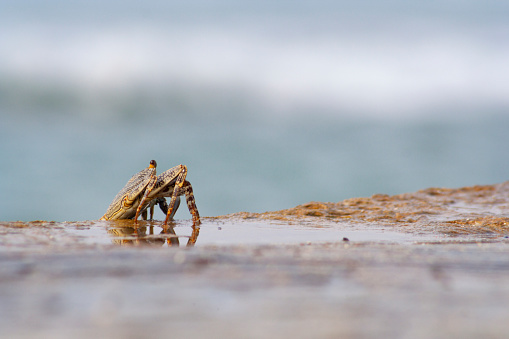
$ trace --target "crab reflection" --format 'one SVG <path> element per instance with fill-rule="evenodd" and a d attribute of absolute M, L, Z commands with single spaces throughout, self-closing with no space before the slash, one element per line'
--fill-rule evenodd
<path fill-rule="evenodd" d="M 169 224 L 165 226 L 153 226 L 155 225 L 140 226 L 136 227 L 132 224 L 116 225 L 108 229 L 108 233 L 113 236 L 112 243 L 123 246 L 162 246 L 166 244 L 169 246 L 180 246 L 179 238 L 188 238 L 186 246 L 194 246 L 195 243 L 199 234 L 199 227 L 192 226 L 192 234 L 189 236 L 178 236 L 175 231 L 173 225 Z M 163 228 L 159 233 L 155 230 Z"/>

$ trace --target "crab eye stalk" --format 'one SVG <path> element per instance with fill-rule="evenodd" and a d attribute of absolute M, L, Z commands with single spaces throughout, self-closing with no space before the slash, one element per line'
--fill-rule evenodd
<path fill-rule="evenodd" d="M 151 160 L 150 163 L 149 168 L 156 168 L 157 166 L 157 164 L 155 160 Z"/>

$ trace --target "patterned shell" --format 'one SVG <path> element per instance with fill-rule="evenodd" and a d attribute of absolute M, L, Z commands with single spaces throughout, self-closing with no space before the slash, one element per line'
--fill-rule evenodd
<path fill-rule="evenodd" d="M 149 183 L 151 176 L 156 174 L 156 168 L 149 167 L 132 176 L 121 191 L 116 195 L 112 202 L 109 206 L 105 214 L 102 219 L 107 220 L 115 219 L 116 214 L 124 212 L 127 208 L 131 206 L 144 190 Z"/>

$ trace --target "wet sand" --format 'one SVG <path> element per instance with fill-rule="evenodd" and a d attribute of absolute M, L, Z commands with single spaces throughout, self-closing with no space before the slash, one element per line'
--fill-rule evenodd
<path fill-rule="evenodd" d="M 509 183 L 490 186 L 479 186 L 457 189 L 431 189 L 395 196 L 376 195 L 369 198 L 355 198 L 336 203 L 313 202 L 287 210 L 259 214 L 239 213 L 227 216 L 204 218 L 202 227 L 193 230 L 189 221 L 177 221 L 170 230 L 161 228 L 161 222 L 141 222 L 138 230 L 132 229 L 132 221 L 112 222 L 89 221 L 77 222 L 0 222 L 0 338 L 71 338 L 107 337 L 114 338 L 165 337 L 250 338 L 267 337 L 326 338 L 336 337 L 359 338 L 505 338 L 509 329 L 509 245 L 507 221 L 509 217 Z"/>

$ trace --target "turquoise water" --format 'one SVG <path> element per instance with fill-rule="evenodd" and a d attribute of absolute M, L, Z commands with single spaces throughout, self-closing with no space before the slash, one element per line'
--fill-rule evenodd
<path fill-rule="evenodd" d="M 383 5 L 376 2 L 228 2 L 122 1 L 67 2 L 5 1 L 0 6 L 0 86 L 0 220 L 79 220 L 99 218 L 128 178 L 155 158 L 160 172 L 180 163 L 187 165 L 200 214 L 210 216 L 242 211 L 260 212 L 292 207 L 312 200 L 331 201 L 377 193 L 395 194 L 433 186 L 454 187 L 507 181 L 508 153 L 509 94 L 507 89 L 509 50 L 505 43 L 509 26 L 503 14 L 508 5 L 501 1 L 462 4 L 460 9 L 454 1 L 416 5 L 395 1 Z M 188 211 L 179 211 L 176 218 L 189 218 Z"/>
<path fill-rule="evenodd" d="M 150 159 L 157 159 L 159 172 L 180 163 L 188 165 L 188 179 L 193 185 L 200 214 L 210 216 L 242 211 L 260 212 L 287 208 L 313 200 L 324 201 L 338 201 L 349 197 L 368 196 L 377 193 L 395 194 L 433 186 L 453 187 L 506 181 L 509 164 L 507 125 L 509 121 L 503 117 L 464 122 L 399 124 L 393 123 L 340 122 L 279 125 L 248 123 L 172 123 L 171 119 L 145 119 L 138 122 L 123 122 L 116 126 L 85 123 L 81 120 L 61 118 L 16 120 L 3 124 L 1 136 L 1 220 L 49 219 L 54 220 L 82 220 L 97 219 L 102 215 L 117 192 L 134 173 L 147 166 Z M 179 211 L 177 218 L 190 218 L 188 211 Z M 157 218 L 163 217 L 159 211 Z"/>

